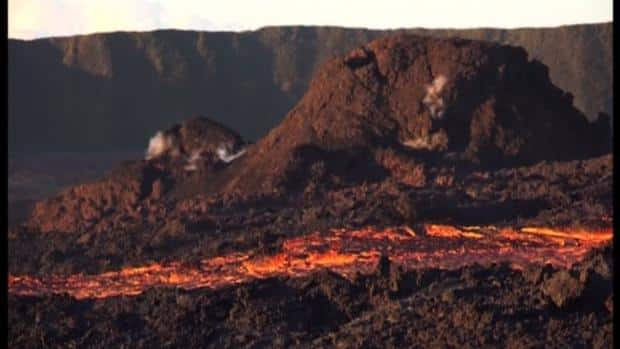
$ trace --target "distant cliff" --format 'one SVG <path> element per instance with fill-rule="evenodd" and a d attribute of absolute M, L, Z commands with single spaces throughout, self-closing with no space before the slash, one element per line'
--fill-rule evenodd
<path fill-rule="evenodd" d="M 29 41 L 9 40 L 9 142 L 11 151 L 32 150 L 94 151 L 142 148 L 156 131 L 195 114 L 206 115 L 234 129 L 247 139 L 256 140 L 277 124 L 304 93 L 314 72 L 327 58 L 344 53 L 379 37 L 399 32 L 480 39 L 522 46 L 535 58 L 549 66 L 551 80 L 558 86 L 574 95 L 574 104 L 593 120 L 599 111 L 613 115 L 612 86 L 612 23 L 537 29 L 408 30 L 388 31 L 326 27 L 270 27 L 250 32 L 197 32 L 187 31 L 121 32 Z"/>

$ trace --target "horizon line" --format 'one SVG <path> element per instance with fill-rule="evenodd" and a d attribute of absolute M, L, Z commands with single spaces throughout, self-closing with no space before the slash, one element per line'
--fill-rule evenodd
<path fill-rule="evenodd" d="M 613 24 L 613 19 L 608 21 L 594 22 L 586 22 L 554 25 L 502 27 L 484 26 L 460 27 L 396 27 L 390 28 L 331 25 L 295 24 L 269 25 L 261 26 L 254 29 L 246 29 L 232 30 L 228 29 L 220 30 L 208 30 L 168 27 L 137 30 L 128 30 L 124 29 L 118 30 L 88 32 L 86 33 L 62 34 L 36 37 L 32 38 L 8 37 L 9 40 L 32 41 L 48 39 L 77 37 L 95 35 L 102 35 L 118 33 L 148 33 L 164 31 L 195 32 L 218 33 L 236 33 L 240 34 L 245 33 L 256 32 L 267 29 L 274 28 L 310 27 L 321 28 L 335 28 L 353 30 L 386 31 L 411 30 L 520 30 L 543 29 L 552 29 L 565 27 L 586 26 Z"/>

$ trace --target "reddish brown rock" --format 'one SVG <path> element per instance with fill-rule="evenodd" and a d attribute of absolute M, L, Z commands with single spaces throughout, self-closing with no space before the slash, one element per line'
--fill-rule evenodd
<path fill-rule="evenodd" d="M 219 196 L 225 205 L 242 202 L 251 203 L 262 198 L 294 200 L 326 199 L 331 192 L 368 184 L 399 183 L 400 190 L 430 187 L 452 188 L 459 179 L 468 173 L 526 166 L 542 161 L 554 162 L 595 157 L 609 151 L 609 131 L 605 119 L 591 125 L 572 105 L 571 97 L 549 82 L 547 67 L 536 61 L 529 61 L 526 52 L 521 48 L 476 41 L 398 35 L 374 41 L 344 56 L 330 60 L 319 70 L 302 100 L 291 110 L 282 123 L 256 144 L 246 148 L 240 137 L 223 126 L 204 118 L 195 118 L 156 135 L 149 146 L 148 159 L 127 164 L 100 181 L 70 189 L 56 198 L 39 203 L 28 224 L 43 231 L 76 231 L 93 228 L 99 231 L 158 223 L 174 212 L 178 202 L 204 195 L 183 212 L 204 212 L 202 201 Z M 463 190 L 474 201 L 488 194 L 471 187 Z M 548 189 L 532 180 L 533 187 L 522 189 L 540 196 Z M 395 207 L 387 211 L 414 216 L 412 212 Z M 580 175 L 573 173 L 567 181 L 581 183 Z"/>
<path fill-rule="evenodd" d="M 561 308 L 578 299 L 583 291 L 583 285 L 566 270 L 562 270 L 557 272 L 548 280 L 542 285 L 542 289 L 545 294 L 550 297 L 557 307 Z"/>
<path fill-rule="evenodd" d="M 91 229 L 101 232 L 111 229 L 125 229 L 148 222 L 152 223 L 164 218 L 166 213 L 166 203 L 172 196 L 184 194 L 179 192 L 197 180 L 204 182 L 227 164 L 217 151 L 224 149 L 228 154 L 233 154 L 243 149 L 244 143 L 237 134 L 221 125 L 203 117 L 196 117 L 160 133 L 171 140 L 167 150 L 146 160 L 131 161 L 122 164 L 100 180 L 67 189 L 56 197 L 38 202 L 35 206 L 27 225 L 43 232 L 73 232 Z"/>
<path fill-rule="evenodd" d="M 344 56 L 330 60 L 316 74 L 305 96 L 289 113 L 282 123 L 251 149 L 228 183 L 225 189 L 246 192 L 280 193 L 287 191 L 286 184 L 291 182 L 289 175 L 310 172 L 294 170 L 302 165 L 310 168 L 307 163 L 296 159 L 300 149 L 311 146 L 315 149 L 313 163 L 338 161 L 346 164 L 348 171 L 365 171 L 371 174 L 361 181 L 393 176 L 410 185 L 422 185 L 422 174 L 410 175 L 399 169 L 409 168 L 411 162 L 461 162 L 484 168 L 495 168 L 529 164 L 544 160 L 553 161 L 586 158 L 602 154 L 609 150 L 609 130 L 602 126 L 604 119 L 593 125 L 573 107 L 570 95 L 560 90 L 550 82 L 547 67 L 536 61 L 530 61 L 522 48 L 458 39 L 435 39 L 403 35 L 397 35 L 372 42 Z M 377 153 L 388 147 L 393 154 L 387 162 L 376 162 Z M 374 165 L 384 168 L 389 173 L 371 178 Z M 307 180 L 308 176 L 298 176 L 297 181 Z"/>

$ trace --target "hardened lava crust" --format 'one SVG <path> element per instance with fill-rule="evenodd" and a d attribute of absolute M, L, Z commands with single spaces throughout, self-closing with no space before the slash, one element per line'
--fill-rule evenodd
<path fill-rule="evenodd" d="M 522 48 L 468 40 L 397 35 L 377 40 L 323 64 L 303 97 L 276 128 L 252 145 L 231 130 L 204 117 L 194 118 L 153 135 L 144 158 L 124 163 L 105 177 L 70 189 L 37 204 L 26 223 L 9 230 L 9 347 L 325 347 L 367 348 L 390 347 L 502 347 L 517 348 L 612 347 L 613 298 L 612 293 L 612 189 L 613 159 L 609 121 L 603 116 L 591 124 L 572 104 L 572 96 L 551 84 L 546 66 L 530 59 Z M 133 286 L 147 281 L 155 287 L 124 293 L 107 292 L 105 285 Z M 205 277 L 204 287 L 196 287 L 193 277 Z M 72 289 L 66 294 L 43 292 Z M 178 267 L 181 272 L 161 273 Z"/>
<path fill-rule="evenodd" d="M 613 294 L 612 289 L 613 261 L 612 250 L 609 246 L 591 252 L 583 261 L 568 270 L 541 265 L 517 272 L 503 263 L 484 268 L 476 265 L 451 271 L 432 269 L 405 272 L 390 265 L 389 259 L 382 259 L 372 274 L 360 276 L 351 281 L 329 271 L 322 271 L 303 278 L 269 278 L 214 291 L 207 289 L 186 290 L 169 288 L 151 289 L 137 296 L 79 300 L 66 295 L 22 296 L 9 295 L 9 347 L 87 347 L 98 348 L 121 347 L 144 348 L 162 347 L 179 348 L 265 347 L 286 348 L 292 347 L 313 348 L 453 347 L 558 348 L 572 347 L 609 348 L 613 347 Z"/>

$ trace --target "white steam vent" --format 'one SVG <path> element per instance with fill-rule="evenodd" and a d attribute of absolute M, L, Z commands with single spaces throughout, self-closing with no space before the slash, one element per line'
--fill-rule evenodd
<path fill-rule="evenodd" d="M 147 161 L 148 160 L 153 159 L 159 157 L 164 154 L 172 148 L 174 147 L 174 141 L 172 137 L 168 135 L 165 135 L 163 132 L 159 131 L 150 139 L 149 144 L 145 157 Z"/>
<path fill-rule="evenodd" d="M 181 156 L 186 160 L 184 170 L 189 171 L 196 171 L 200 166 L 201 161 L 205 160 L 206 155 L 209 160 L 213 160 L 213 154 L 218 159 L 226 163 L 230 163 L 244 154 L 247 149 L 242 149 L 236 152 L 232 152 L 232 144 L 221 143 L 215 151 L 215 153 L 205 154 L 206 148 L 193 149 L 190 154 L 186 155 L 181 153 L 180 147 L 175 137 L 159 130 L 150 140 L 145 156 L 145 160 L 150 160 L 155 159 L 167 154 L 175 158 Z"/>
<path fill-rule="evenodd" d="M 243 149 L 235 153 L 231 153 L 229 145 L 221 144 L 216 150 L 216 155 L 218 159 L 226 163 L 229 163 L 241 156 L 247 151 Z M 195 171 L 198 169 L 200 161 L 204 160 L 203 153 L 204 149 L 199 149 L 193 151 L 188 159 L 184 169 L 189 172 Z"/>
<path fill-rule="evenodd" d="M 246 152 L 246 149 L 242 149 L 239 151 L 235 153 L 231 153 L 231 152 L 228 146 L 222 144 L 217 148 L 216 153 L 220 160 L 221 160 L 226 163 L 229 163 L 241 156 Z"/>
<path fill-rule="evenodd" d="M 423 100 L 424 105 L 429 109 L 432 118 L 437 119 L 442 118 L 445 110 L 444 102 L 441 94 L 448 80 L 444 75 L 440 75 L 435 78 L 431 84 L 426 86 L 426 94 Z"/>

